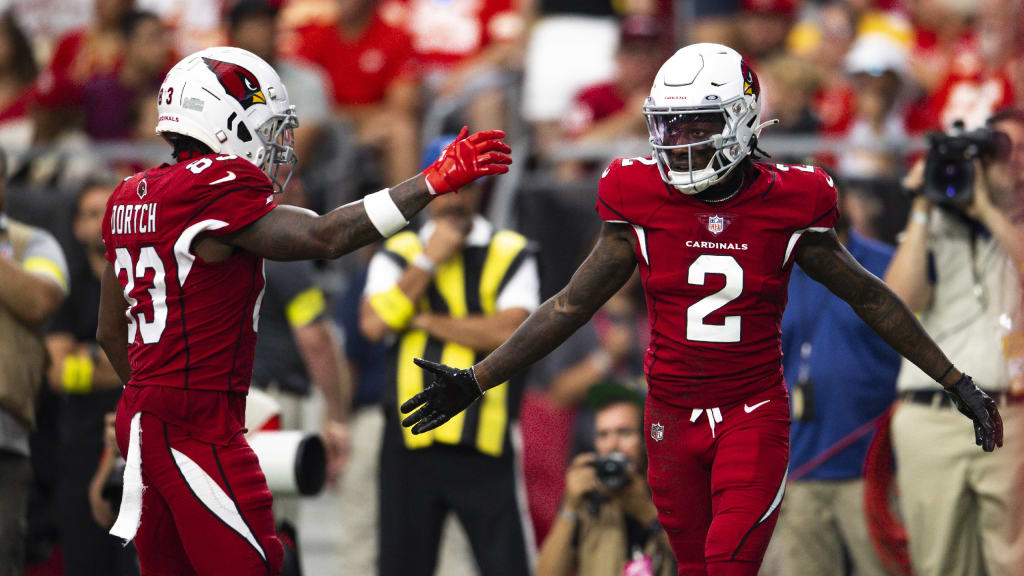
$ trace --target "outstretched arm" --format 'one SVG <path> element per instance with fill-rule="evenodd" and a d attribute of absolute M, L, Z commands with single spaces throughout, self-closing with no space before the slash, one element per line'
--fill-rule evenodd
<path fill-rule="evenodd" d="M 506 342 L 471 369 L 459 370 L 417 358 L 415 363 L 434 375 L 432 384 L 401 405 L 401 412 L 407 413 L 417 410 L 402 421 L 403 426 L 411 426 L 414 434 L 429 431 L 441 425 L 473 403 L 484 391 L 505 381 L 558 346 L 589 319 L 603 303 L 625 284 L 636 267 L 633 235 L 626 225 L 605 223 L 597 244 L 565 288 L 546 302 L 525 321 Z"/>
<path fill-rule="evenodd" d="M 596 311 L 625 284 L 636 268 L 633 234 L 626 225 L 604 223 L 602 227 L 599 239 L 592 251 L 563 289 L 547 301 L 520 326 L 507 341 L 473 368 L 482 391 L 506 381 L 522 369 L 548 354 L 591 318 Z"/>
<path fill-rule="evenodd" d="M 952 363 L 932 340 L 918 320 L 908 307 L 886 284 L 862 267 L 842 245 L 834 231 L 824 233 L 808 233 L 801 239 L 796 252 L 796 261 L 808 276 L 824 285 L 837 296 L 847 302 L 862 319 L 894 349 L 943 386 L 948 388 L 959 379 L 961 374 L 955 367 L 949 370 Z"/>
<path fill-rule="evenodd" d="M 225 239 L 227 243 L 273 260 L 286 261 L 308 259 L 334 259 L 398 231 L 435 196 L 454 191 L 481 177 L 505 173 L 508 169 L 510 148 L 499 139 L 504 137 L 503 131 L 486 131 L 467 136 L 468 130 L 464 126 L 458 138 L 445 148 L 439 158 L 422 173 L 388 190 L 370 195 L 365 199 L 338 208 L 322 216 L 301 208 L 278 206 L 253 223 Z"/>
<path fill-rule="evenodd" d="M 371 221 L 362 200 L 335 209 L 327 214 L 319 215 L 306 209 L 283 205 L 278 206 L 262 217 L 233 235 L 225 238 L 227 243 L 272 260 L 287 261 L 314 259 L 335 259 L 356 249 L 381 239 L 382 235 Z M 407 221 L 429 203 L 431 197 L 423 175 L 418 175 L 390 189 L 390 197 Z"/>
<path fill-rule="evenodd" d="M 861 319 L 870 326 L 894 349 L 917 366 L 946 389 L 959 411 L 974 422 L 977 444 L 989 452 L 1002 444 L 1002 422 L 994 401 L 978 388 L 970 377 L 956 369 L 903 301 L 883 282 L 859 265 L 840 242 L 833 230 L 826 233 L 807 234 L 801 241 L 796 251 L 796 261 L 811 278 L 821 283 L 851 306 Z"/>

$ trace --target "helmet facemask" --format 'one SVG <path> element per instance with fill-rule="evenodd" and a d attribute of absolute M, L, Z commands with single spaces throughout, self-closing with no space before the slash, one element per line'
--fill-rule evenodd
<path fill-rule="evenodd" d="M 654 107 L 650 98 L 643 108 L 657 165 L 664 181 L 684 194 L 696 194 L 725 179 L 750 153 L 757 113 L 746 99 L 739 97 L 726 102 L 696 107 Z"/>
<path fill-rule="evenodd" d="M 264 146 L 262 153 L 263 158 L 256 163 L 272 182 L 277 192 L 283 192 L 287 186 L 294 173 L 294 166 L 297 162 L 297 156 L 294 149 L 294 129 L 299 126 L 298 118 L 294 106 L 289 106 L 284 113 L 271 115 L 256 131 Z"/>

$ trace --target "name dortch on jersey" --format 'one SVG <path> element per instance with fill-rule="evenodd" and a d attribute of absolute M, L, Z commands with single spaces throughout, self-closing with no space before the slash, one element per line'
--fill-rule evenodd
<path fill-rule="evenodd" d="M 206 262 L 193 253 L 193 243 L 200 234 L 215 236 L 234 233 L 275 208 L 271 180 L 252 163 L 232 155 L 205 155 L 171 165 L 165 164 L 125 179 L 110 197 L 103 223 L 106 257 L 114 269 L 127 301 L 128 345 L 131 368 L 131 385 L 151 385 L 213 391 L 247 391 L 250 380 L 259 314 L 264 287 L 262 258 L 240 249 L 221 262 Z"/>
<path fill-rule="evenodd" d="M 787 288 L 795 248 L 804 234 L 829 231 L 838 220 L 837 193 L 831 178 L 818 167 L 750 162 L 739 193 L 720 203 L 706 203 L 675 191 L 664 183 L 652 158 L 615 160 L 601 177 L 596 208 L 603 221 L 625 223 L 634 229 L 641 278 L 646 294 L 652 337 L 645 358 L 645 370 L 652 394 L 661 401 L 682 407 L 707 408 L 735 403 L 781 382 L 781 319 L 787 300 Z"/>

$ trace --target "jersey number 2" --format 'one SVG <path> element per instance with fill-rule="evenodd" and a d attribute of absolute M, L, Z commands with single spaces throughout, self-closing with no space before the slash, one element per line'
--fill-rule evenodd
<path fill-rule="evenodd" d="M 154 247 L 146 246 L 141 249 L 138 261 L 133 265 L 131 254 L 127 248 L 116 248 L 115 274 L 119 277 L 122 270 L 126 271 L 127 279 L 123 289 L 124 295 L 129 305 L 126 315 L 128 320 L 128 344 L 134 343 L 137 335 L 141 334 L 143 344 L 152 344 L 158 342 L 166 326 L 168 313 L 166 299 L 165 268 Z M 137 278 L 143 278 L 148 270 L 153 270 L 152 288 L 147 290 L 152 306 L 152 321 L 147 321 L 144 313 L 135 311 L 140 301 L 132 296 Z"/>
<path fill-rule="evenodd" d="M 722 343 L 739 342 L 741 337 L 741 316 L 725 316 L 723 324 L 708 324 L 704 322 L 706 317 L 740 296 L 743 288 L 743 269 L 732 256 L 703 254 L 690 265 L 688 272 L 688 284 L 693 285 L 704 286 L 707 274 L 719 274 L 725 276 L 725 285 L 721 290 L 702 299 L 690 306 L 687 310 L 686 338 L 691 341 Z"/>

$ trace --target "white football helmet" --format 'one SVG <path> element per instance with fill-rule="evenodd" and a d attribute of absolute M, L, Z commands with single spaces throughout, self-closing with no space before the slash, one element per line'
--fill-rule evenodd
<path fill-rule="evenodd" d="M 682 47 L 661 66 L 643 108 L 656 161 L 663 180 L 684 194 L 696 194 L 721 181 L 752 152 L 762 129 L 775 121 L 759 124 L 761 105 L 760 86 L 756 75 L 735 50 L 721 44 L 701 43 Z"/>
<path fill-rule="evenodd" d="M 289 104 L 288 93 L 276 71 L 261 58 L 243 49 L 232 47 L 212 47 L 189 55 L 176 64 L 167 74 L 161 86 L 158 98 L 158 122 L 156 128 L 157 134 L 180 134 L 200 141 L 216 153 L 236 155 L 249 161 L 265 172 L 279 190 L 284 188 L 291 176 L 290 166 L 297 161 L 293 146 L 293 129 L 299 125 L 294 106 Z M 285 166 L 289 167 L 284 182 L 278 182 L 279 171 Z"/>

